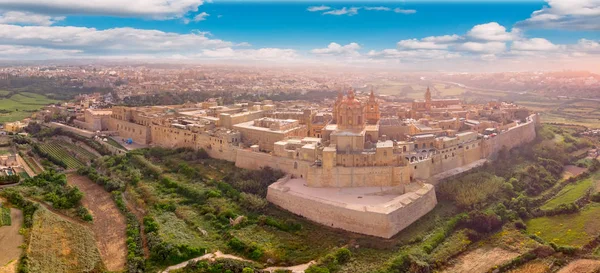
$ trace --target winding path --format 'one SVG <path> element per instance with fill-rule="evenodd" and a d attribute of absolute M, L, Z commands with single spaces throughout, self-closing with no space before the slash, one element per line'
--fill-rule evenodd
<path fill-rule="evenodd" d="M 208 260 L 213 261 L 220 258 L 230 259 L 250 262 L 254 262 L 234 255 L 224 254 L 220 251 L 216 251 L 216 252 L 203 255 L 204 256 L 197 257 L 169 267 L 160 273 L 168 273 L 171 271 L 183 268 L 190 262 L 195 262 L 203 260 Z M 268 272 L 273 272 L 276 270 L 290 270 L 294 273 L 303 273 L 311 265 L 316 263 L 315 261 L 311 261 L 311 262 L 304 264 L 294 266 L 286 267 L 269 267 L 262 270 Z"/>

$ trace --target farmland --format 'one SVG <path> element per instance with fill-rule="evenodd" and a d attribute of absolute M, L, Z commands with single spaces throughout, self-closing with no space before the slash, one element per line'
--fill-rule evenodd
<path fill-rule="evenodd" d="M 84 166 L 82 162 L 76 158 L 66 149 L 59 143 L 55 142 L 51 142 L 49 143 L 44 143 L 40 145 L 40 150 L 45 153 L 57 158 L 66 164 L 67 169 L 75 169 Z"/>
<path fill-rule="evenodd" d="M 108 270 L 113 271 L 117 271 L 122 270 L 125 266 L 127 250 L 126 245 L 126 234 L 125 236 L 126 224 L 125 218 L 121 213 L 116 206 L 110 194 L 100 186 L 91 181 L 87 177 L 71 174 L 67 176 L 68 184 L 76 186 L 85 194 L 81 201 L 83 206 L 87 208 L 93 217 L 93 221 L 91 224 L 91 228 L 94 233 L 100 254 Z"/>
<path fill-rule="evenodd" d="M 35 112 L 43 107 L 43 106 L 58 102 L 55 100 L 49 99 L 45 96 L 39 94 L 24 92 L 19 93 L 15 94 L 8 98 L 0 98 L 0 109 L 4 110 L 0 114 L 0 123 L 17 121 L 26 118 L 30 116 Z M 8 92 L 3 92 L 4 95 L 8 94 Z"/>
<path fill-rule="evenodd" d="M 526 222 L 527 226 L 527 230 L 530 234 L 534 234 L 550 242 L 577 247 L 581 247 L 596 237 L 600 235 L 600 204 L 593 204 L 584 208 L 578 213 L 536 218 L 530 220 Z"/>
<path fill-rule="evenodd" d="M 33 219 L 33 225 L 31 229 L 30 241 L 27 252 L 31 272 L 88 272 L 101 270 L 105 267 L 102 262 L 100 254 L 96 246 L 93 232 L 87 227 L 77 223 L 68 220 L 44 208 L 40 208 L 35 213 Z"/>
<path fill-rule="evenodd" d="M 590 190 L 593 185 L 593 183 L 598 175 L 593 178 L 591 177 L 583 180 L 576 183 L 565 186 L 557 195 L 546 203 L 540 208 L 546 210 L 555 208 L 563 204 L 569 204 L 574 202 L 581 198 L 584 194 Z"/>

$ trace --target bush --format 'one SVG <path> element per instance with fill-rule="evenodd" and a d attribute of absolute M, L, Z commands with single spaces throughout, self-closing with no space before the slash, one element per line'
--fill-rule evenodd
<path fill-rule="evenodd" d="M 599 192 L 597 193 L 596 193 L 591 196 L 591 200 L 594 202 L 600 202 L 600 192 Z"/>
<path fill-rule="evenodd" d="M 341 248 L 336 251 L 335 256 L 335 257 L 339 264 L 344 264 L 349 261 L 351 257 L 351 253 L 349 249 L 345 248 Z"/>
<path fill-rule="evenodd" d="M 89 212 L 88 209 L 82 206 L 79 206 L 77 209 L 77 215 L 84 220 L 84 221 L 89 222 L 93 221 L 93 217 L 92 216 Z"/>
<path fill-rule="evenodd" d="M 485 213 L 478 211 L 473 211 L 469 213 L 468 218 L 463 221 L 463 223 L 466 227 L 482 233 L 488 233 L 492 231 L 497 229 L 502 226 L 502 221 L 500 217 L 494 213 Z"/>
<path fill-rule="evenodd" d="M 523 221 L 519 220 L 517 221 L 515 221 L 514 224 L 515 228 L 516 228 L 520 230 L 526 230 L 527 226 L 526 225 Z"/>
<path fill-rule="evenodd" d="M 439 186 L 439 193 L 442 198 L 449 200 L 453 200 L 459 207 L 472 207 L 475 205 L 493 200 L 496 195 L 502 190 L 504 182 L 502 178 L 485 172 L 478 173 L 472 173 L 458 179 L 442 182 Z"/>
<path fill-rule="evenodd" d="M 258 196 L 254 194 L 246 193 L 241 193 L 240 196 L 240 205 L 252 211 L 257 212 L 261 212 L 267 207 L 268 203 L 265 199 Z"/>

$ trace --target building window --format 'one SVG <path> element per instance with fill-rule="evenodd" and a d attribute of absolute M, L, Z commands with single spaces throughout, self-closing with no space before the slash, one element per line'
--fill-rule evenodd
<path fill-rule="evenodd" d="M 298 163 L 296 162 L 294 162 L 294 169 L 298 169 Z"/>

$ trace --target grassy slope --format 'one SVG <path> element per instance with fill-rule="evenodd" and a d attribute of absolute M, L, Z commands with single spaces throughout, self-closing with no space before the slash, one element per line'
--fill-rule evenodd
<path fill-rule="evenodd" d="M 592 187 L 594 179 L 588 178 L 573 184 L 571 184 L 564 187 L 555 197 L 551 199 L 542 206 L 541 209 L 546 210 L 554 209 L 555 208 L 562 204 L 568 204 L 572 203 L 576 201 L 580 198 Z"/>
<path fill-rule="evenodd" d="M 594 203 L 582 209 L 580 213 L 560 215 L 549 217 L 542 217 L 529 220 L 526 224 L 528 233 L 537 235 L 549 242 L 554 242 L 558 244 L 581 247 L 600 234 L 600 204 Z"/>
<path fill-rule="evenodd" d="M 31 235 L 29 247 L 27 251 L 30 261 L 30 268 L 32 272 L 88 272 L 95 269 L 102 269 L 103 267 L 100 255 L 95 243 L 94 235 L 89 228 L 66 220 L 44 208 L 39 208 L 34 215 L 34 223 L 31 231 Z"/>

